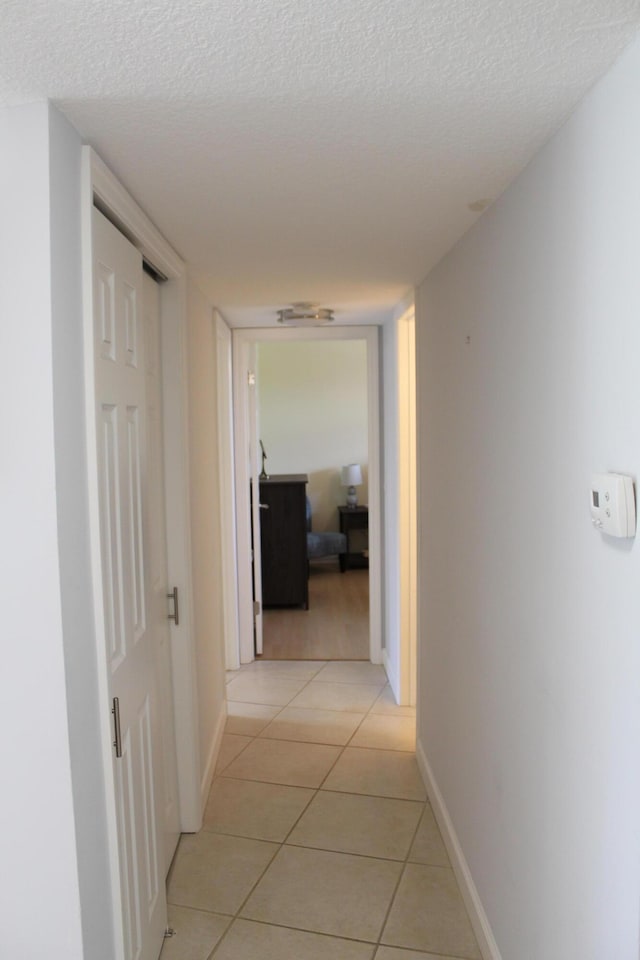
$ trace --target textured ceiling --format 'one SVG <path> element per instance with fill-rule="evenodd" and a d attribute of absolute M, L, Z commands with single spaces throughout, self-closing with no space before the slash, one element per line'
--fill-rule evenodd
<path fill-rule="evenodd" d="M 275 308 L 301 299 L 338 308 L 338 318 L 381 320 L 478 217 L 467 205 L 481 198 L 496 198 L 640 28 L 640 0 L 172 0 L 0 0 L 0 103 L 15 104 L 48 97 L 58 105 L 116 173 L 199 276 L 200 281 L 233 324 L 263 324 L 273 318 Z"/>

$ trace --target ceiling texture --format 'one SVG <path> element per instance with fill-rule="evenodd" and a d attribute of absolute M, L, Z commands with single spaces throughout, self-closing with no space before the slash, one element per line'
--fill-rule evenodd
<path fill-rule="evenodd" d="M 336 309 L 336 322 L 382 322 L 481 214 L 468 205 L 497 198 L 640 30 L 640 0 L 135 0 L 0 0 L 0 104 L 11 106 L 49 97 L 67 116 L 87 142 L 94 147 L 195 272 L 201 286 L 233 326 L 266 326 L 276 322 L 276 310 L 301 299 Z"/>

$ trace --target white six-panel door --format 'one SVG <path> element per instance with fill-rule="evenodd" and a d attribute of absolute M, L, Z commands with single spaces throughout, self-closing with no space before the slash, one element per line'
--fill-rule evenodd
<path fill-rule="evenodd" d="M 161 736 L 148 565 L 147 449 L 142 256 L 105 217 L 93 210 L 95 377 L 103 592 L 110 695 L 119 705 L 119 757 L 113 751 L 125 950 L 125 960 L 157 960 L 166 926 L 162 808 Z"/>

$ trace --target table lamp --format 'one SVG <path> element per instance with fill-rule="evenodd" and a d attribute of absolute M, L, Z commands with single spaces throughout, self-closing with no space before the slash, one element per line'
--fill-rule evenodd
<path fill-rule="evenodd" d="M 341 473 L 341 483 L 348 488 L 346 504 L 348 508 L 355 508 L 357 504 L 356 486 L 361 485 L 363 481 L 361 468 L 359 464 L 354 463 L 343 467 Z"/>

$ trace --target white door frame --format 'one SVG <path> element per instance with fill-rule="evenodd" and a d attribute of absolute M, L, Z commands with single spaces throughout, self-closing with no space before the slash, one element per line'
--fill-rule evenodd
<path fill-rule="evenodd" d="M 112 730 L 105 651 L 105 631 L 100 544 L 100 526 L 96 432 L 94 411 L 95 393 L 93 327 L 93 262 L 91 218 L 94 203 L 168 280 L 161 287 L 162 364 L 165 428 L 166 514 L 169 582 L 180 589 L 180 626 L 171 626 L 171 656 L 172 660 L 181 829 L 186 832 L 199 829 L 201 818 L 196 672 L 193 625 L 187 430 L 185 321 L 186 313 L 186 282 L 185 265 L 90 146 L 82 148 L 82 266 L 86 403 L 87 453 L 89 469 L 88 491 L 93 593 L 97 651 L 97 669 L 109 842 L 113 918 L 116 942 L 121 941 L 122 920 L 115 801 L 112 762 Z"/>
<path fill-rule="evenodd" d="M 231 331 L 218 311 L 214 309 L 213 318 L 216 339 L 217 407 L 219 447 L 220 506 L 220 528 L 222 564 L 222 597 L 226 670 L 236 670 L 240 667 L 237 580 L 236 519 L 234 483 L 235 479 L 234 470 L 233 404 L 232 345 Z"/>
<path fill-rule="evenodd" d="M 251 519 L 250 524 L 252 548 L 252 580 L 254 607 L 253 612 L 253 631 L 256 656 L 263 654 L 263 614 L 261 520 L 260 485 L 258 464 L 259 460 L 258 447 L 260 434 L 257 389 L 257 344 L 249 343 L 247 350 L 247 360 L 253 376 L 250 382 L 246 379 L 238 382 L 242 393 L 242 403 L 246 405 L 248 415 L 247 422 L 249 438 L 248 456 L 245 462 L 248 468 L 251 488 L 250 504 L 251 510 Z"/>
<path fill-rule="evenodd" d="M 399 704 L 416 705 L 417 646 L 417 546 L 416 397 L 415 320 L 415 310 L 412 304 L 397 321 L 398 399 L 398 477 L 399 495 L 398 510 L 400 597 L 399 674 Z"/>
<path fill-rule="evenodd" d="M 248 450 L 248 414 L 245 385 L 251 345 L 265 341 L 364 340 L 367 346 L 368 440 L 369 462 L 368 480 L 369 502 L 369 565 L 370 587 L 369 594 L 370 658 L 373 663 L 382 663 L 382 600 L 380 454 L 379 365 L 379 328 L 374 326 L 345 326 L 341 327 L 233 329 L 234 414 L 235 440 L 236 451 Z M 240 635 L 240 662 L 247 663 L 254 659 L 253 638 L 253 601 L 251 587 L 251 569 L 249 479 L 246 456 L 238 456 L 236 462 L 236 495 L 239 629 Z"/>

